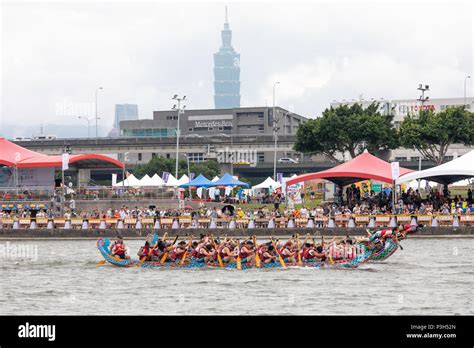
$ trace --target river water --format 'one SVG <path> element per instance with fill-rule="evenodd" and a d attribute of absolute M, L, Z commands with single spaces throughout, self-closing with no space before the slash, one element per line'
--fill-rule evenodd
<path fill-rule="evenodd" d="M 186 314 L 215 315 L 229 314 L 312 315 L 393 315 L 474 315 L 473 285 L 474 265 L 474 239 L 420 239 L 403 240 L 404 251 L 399 250 L 391 257 L 382 263 L 367 263 L 356 269 L 313 269 L 307 268 L 234 270 L 216 269 L 166 269 L 120 268 L 107 264 L 98 267 L 97 262 L 102 258 L 93 240 L 57 241 L 45 240 L 0 241 L 0 315 L 96 315 L 119 314 L 177 315 Z M 142 241 L 126 241 L 134 255 Z M 30 254 L 18 257 L 18 246 L 30 248 Z"/>

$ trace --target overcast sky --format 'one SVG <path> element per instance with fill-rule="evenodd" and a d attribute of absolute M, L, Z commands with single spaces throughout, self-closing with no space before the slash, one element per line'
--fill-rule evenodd
<path fill-rule="evenodd" d="M 1 118 L 3 129 L 13 123 L 37 125 L 41 122 L 55 124 L 63 123 L 85 125 L 73 114 L 92 115 L 95 90 L 101 85 L 104 89 L 97 94 L 100 123 L 112 127 L 115 103 L 138 103 L 140 118 L 152 118 L 152 111 L 170 108 L 173 104 L 170 98 L 175 94 L 187 95 L 187 108 L 213 108 L 213 55 L 219 48 L 224 19 L 224 6 L 228 3 L 230 27 L 233 32 L 233 46 L 241 55 L 241 106 L 272 105 L 272 86 L 274 81 L 280 81 L 276 94 L 277 104 L 307 117 L 315 117 L 334 100 L 365 98 L 418 98 L 417 84 L 424 83 L 431 85 L 430 97 L 463 97 L 464 77 L 473 73 L 473 6 L 471 1 L 448 1 L 435 3 L 426 1 L 377 2 L 265 2 L 255 3 L 228 1 L 204 3 L 150 2 L 28 2 L 8 1 L 2 3 L 2 51 L 1 55 L 2 81 Z M 468 95 L 473 95 L 472 80 L 468 84 Z"/>

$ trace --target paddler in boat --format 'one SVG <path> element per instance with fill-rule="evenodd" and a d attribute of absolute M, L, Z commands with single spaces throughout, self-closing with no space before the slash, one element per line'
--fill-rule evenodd
<path fill-rule="evenodd" d="M 205 262 L 208 263 L 213 261 L 217 254 L 216 250 L 215 249 L 212 244 L 208 243 L 205 244 L 205 245 L 201 247 L 199 251 L 199 255 L 197 261 L 201 262 Z"/>
<path fill-rule="evenodd" d="M 110 252 L 111 256 L 123 259 L 130 259 L 130 257 L 127 253 L 127 249 L 123 241 L 123 237 L 119 235 L 115 241 L 111 244 L 110 248 Z"/>
<path fill-rule="evenodd" d="M 234 249 L 236 248 L 236 244 L 233 244 L 235 243 L 229 241 L 224 243 L 222 248 L 220 248 L 219 253 L 223 262 L 226 263 L 235 262 Z"/>
<path fill-rule="evenodd" d="M 311 262 L 318 261 L 314 259 L 316 259 L 320 260 L 325 259 L 326 256 L 323 252 L 322 247 L 318 249 L 318 247 L 315 247 L 312 242 L 308 241 L 307 241 L 304 246 L 304 251 L 302 255 L 302 261 L 305 262 Z"/>
<path fill-rule="evenodd" d="M 283 245 L 283 246 L 280 250 L 280 254 L 282 255 L 284 262 L 294 263 L 296 262 L 297 254 L 297 250 L 296 243 L 295 243 L 290 240 Z"/>
<path fill-rule="evenodd" d="M 241 245 L 240 254 L 241 262 L 244 263 L 253 263 L 255 258 L 255 254 L 253 242 L 249 240 L 247 240 Z"/>
<path fill-rule="evenodd" d="M 263 244 L 259 250 L 261 261 L 266 264 L 273 263 L 277 257 L 274 246 L 272 245 Z"/>
<path fill-rule="evenodd" d="M 144 246 L 142 246 L 139 250 L 137 254 L 140 260 L 143 261 L 151 261 L 152 255 L 152 249 L 148 241 L 146 241 Z"/>
<path fill-rule="evenodd" d="M 152 250 L 151 261 L 156 262 L 160 261 L 166 251 L 166 247 L 165 243 L 161 240 L 159 240 L 156 247 Z"/>
<path fill-rule="evenodd" d="M 175 262 L 176 261 L 181 261 L 182 257 L 186 251 L 186 242 L 184 241 L 180 241 L 173 249 L 170 255 L 171 261 Z"/>

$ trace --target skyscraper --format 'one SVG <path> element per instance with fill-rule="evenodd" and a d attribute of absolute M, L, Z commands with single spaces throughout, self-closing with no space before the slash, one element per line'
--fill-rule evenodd
<path fill-rule="evenodd" d="M 115 118 L 114 127 L 118 129 L 119 129 L 120 121 L 131 120 L 137 120 L 138 118 L 138 105 L 134 104 L 116 104 L 115 107 Z"/>
<path fill-rule="evenodd" d="M 127 120 L 138 120 L 138 104 L 115 104 L 115 115 L 114 124 L 112 129 L 107 136 L 111 137 L 115 137 L 120 136 L 120 122 Z"/>
<path fill-rule="evenodd" d="M 232 46 L 231 42 L 232 38 L 232 32 L 229 26 L 226 6 L 226 15 L 224 28 L 221 32 L 222 44 L 218 52 L 214 54 L 214 88 L 215 92 L 214 99 L 216 109 L 223 108 L 229 108 L 240 107 L 240 54 L 237 53 Z"/>

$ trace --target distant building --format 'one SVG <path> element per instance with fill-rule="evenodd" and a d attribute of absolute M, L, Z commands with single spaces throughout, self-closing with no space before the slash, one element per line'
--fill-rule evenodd
<path fill-rule="evenodd" d="M 227 6 L 226 9 L 226 17 L 224 26 L 224 30 L 221 31 L 222 45 L 217 53 L 214 54 L 214 89 L 215 93 L 214 97 L 215 109 L 235 108 L 240 107 L 240 55 L 234 49 L 231 44 L 232 38 L 232 32 L 230 29 L 227 16 Z"/>
<path fill-rule="evenodd" d="M 409 114 L 417 114 L 422 108 L 425 110 L 432 110 L 435 112 L 442 111 L 449 107 L 456 106 L 462 106 L 464 103 L 464 98 L 430 98 L 422 104 L 419 100 L 415 99 L 391 100 L 380 99 L 378 100 L 363 100 L 365 99 L 358 100 L 334 102 L 330 104 L 333 108 L 343 104 L 348 105 L 352 105 L 356 103 L 360 104 L 365 108 L 373 102 L 379 102 L 379 109 L 381 113 L 386 114 L 390 112 L 394 115 L 394 124 L 398 127 L 403 119 Z M 474 98 L 466 98 L 466 108 L 471 111 L 474 110 Z"/>
<path fill-rule="evenodd" d="M 274 124 L 273 111 L 272 107 L 247 107 L 243 108 L 211 109 L 187 110 L 179 117 L 181 140 L 192 139 L 203 144 L 201 151 L 189 153 L 191 161 L 207 159 L 207 146 L 213 144 L 216 140 L 227 141 L 232 148 L 232 138 L 240 136 L 255 136 L 256 142 L 247 145 L 255 147 L 264 141 L 261 137 L 272 140 Z M 153 111 L 153 119 L 143 119 L 132 121 L 121 121 L 120 126 L 120 137 L 142 137 L 175 138 L 178 117 L 177 110 Z M 302 116 L 276 106 L 275 111 L 279 129 L 278 136 L 294 136 L 299 126 L 308 119 Z M 258 155 L 261 162 L 272 162 L 274 154 L 273 142 L 269 148 L 261 151 Z M 129 160 L 133 163 L 147 163 L 152 157 L 152 153 L 144 154 L 137 157 L 130 153 Z M 294 156 L 294 151 L 280 150 L 279 157 Z M 175 157 L 174 153 L 170 152 L 166 157 Z"/>
<path fill-rule="evenodd" d="M 119 136 L 120 132 L 120 122 L 123 121 L 134 120 L 138 120 L 138 104 L 115 104 L 115 116 L 113 128 L 109 133 L 109 137 L 114 137 Z"/>
<path fill-rule="evenodd" d="M 120 121 L 131 120 L 137 120 L 138 118 L 138 105 L 136 104 L 116 104 L 115 107 L 115 120 L 114 127 L 118 129 L 120 125 Z"/>

